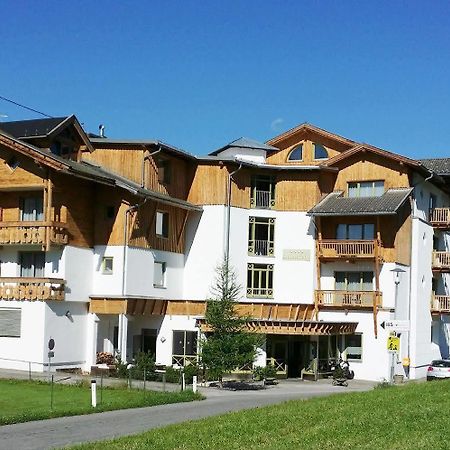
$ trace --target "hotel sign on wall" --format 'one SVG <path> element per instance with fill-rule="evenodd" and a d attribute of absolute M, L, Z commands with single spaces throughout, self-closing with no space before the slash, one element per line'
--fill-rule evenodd
<path fill-rule="evenodd" d="M 283 260 L 300 261 L 310 261 L 311 255 L 311 251 L 308 249 L 283 249 Z"/>

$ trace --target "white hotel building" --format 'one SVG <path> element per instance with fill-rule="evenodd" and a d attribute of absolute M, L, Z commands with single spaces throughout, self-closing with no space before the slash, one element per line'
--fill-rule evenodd
<path fill-rule="evenodd" d="M 389 379 L 391 363 L 386 341 L 392 330 L 381 325 L 394 319 L 402 322 L 399 353 L 395 357 L 395 373 L 424 378 L 430 360 L 449 356 L 450 201 L 449 196 L 450 158 L 417 161 L 365 144 L 361 144 L 305 123 L 263 144 L 242 138 L 204 157 L 196 157 L 159 141 L 112 140 L 102 136 L 86 135 L 75 116 L 62 118 L 0 123 L 0 367 L 28 370 L 79 368 L 89 372 L 99 351 L 118 352 L 125 361 L 140 351 L 151 351 L 160 365 L 184 365 L 197 358 L 198 339 L 216 266 L 227 252 L 243 288 L 237 311 L 252 316 L 251 330 L 265 335 L 265 343 L 259 351 L 255 365 L 276 364 L 280 376 L 297 377 L 318 355 L 320 371 L 326 371 L 327 362 L 340 355 L 349 360 L 357 378 L 373 380 Z M 54 356 L 49 364 L 48 340 L 55 341 Z M 409 369 L 403 364 L 409 358 Z"/>

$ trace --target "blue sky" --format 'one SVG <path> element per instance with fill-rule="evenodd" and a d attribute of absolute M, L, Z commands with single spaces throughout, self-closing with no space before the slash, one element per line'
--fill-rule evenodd
<path fill-rule="evenodd" d="M 144 1 L 140 2 L 0 0 L 3 21 L 0 30 L 0 48 L 2 63 L 0 74 L 0 95 L 55 116 L 75 113 L 88 131 L 96 131 L 100 123 L 105 124 L 108 138 L 157 138 L 197 154 L 207 153 L 242 135 L 263 141 L 303 122 L 309 122 L 333 132 L 412 157 L 448 157 L 450 153 L 450 5 L 448 1 L 255 1 Z M 19 120 L 36 116 L 0 100 L 0 113 L 9 116 L 0 120 Z"/>

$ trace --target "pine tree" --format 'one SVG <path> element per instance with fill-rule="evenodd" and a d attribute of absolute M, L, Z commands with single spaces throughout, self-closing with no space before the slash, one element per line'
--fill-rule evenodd
<path fill-rule="evenodd" d="M 215 374 L 221 383 L 224 374 L 229 373 L 239 367 L 253 363 L 256 357 L 257 347 L 261 342 L 261 338 L 258 334 L 248 332 L 246 327 L 251 318 L 239 316 L 236 310 L 237 302 L 241 296 L 241 287 L 238 283 L 236 275 L 233 269 L 229 267 L 228 263 L 225 259 L 216 270 L 216 278 L 211 290 L 211 298 L 207 300 L 207 306 L 205 320 L 208 331 L 207 338 L 202 342 L 201 353 L 203 363 L 209 371 Z"/>

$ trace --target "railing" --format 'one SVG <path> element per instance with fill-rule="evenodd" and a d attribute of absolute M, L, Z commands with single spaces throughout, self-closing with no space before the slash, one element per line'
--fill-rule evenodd
<path fill-rule="evenodd" d="M 341 257 L 350 258 L 371 258 L 375 257 L 375 249 L 380 246 L 377 240 L 320 240 L 318 243 L 318 249 L 319 257 L 324 258 L 337 258 Z"/>
<path fill-rule="evenodd" d="M 250 201 L 251 207 L 256 208 L 260 208 L 269 209 L 274 207 L 275 205 L 275 201 L 272 197 L 272 193 L 270 191 L 266 191 L 258 190 L 254 189 L 252 197 Z"/>
<path fill-rule="evenodd" d="M 382 294 L 381 292 L 373 291 L 351 291 L 329 290 L 318 290 L 315 292 L 317 304 L 320 306 L 328 306 L 351 307 L 373 307 L 374 305 L 381 306 Z"/>
<path fill-rule="evenodd" d="M 450 312 L 450 296 L 444 295 L 433 295 L 431 299 L 431 309 L 432 311 L 441 312 Z"/>
<path fill-rule="evenodd" d="M 64 245 L 68 243 L 68 233 L 65 224 L 57 222 L 29 221 L 19 221 L 17 222 L 0 222 L 0 245 L 28 244 L 31 245 L 44 245 L 46 242 L 46 234 L 50 232 L 50 242 L 59 245 Z"/>
<path fill-rule="evenodd" d="M 273 289 L 271 288 L 247 288 L 247 297 L 271 298 L 273 297 Z"/>
<path fill-rule="evenodd" d="M 450 271 L 450 252 L 434 251 L 433 250 L 432 259 L 432 268 L 435 269 L 449 269 Z"/>
<path fill-rule="evenodd" d="M 429 220 L 432 225 L 438 227 L 450 227 L 450 208 L 448 207 L 443 207 L 439 208 L 436 208 L 430 209 L 429 214 Z"/>
<path fill-rule="evenodd" d="M 0 277 L 0 299 L 5 300 L 15 300 L 44 301 L 55 300 L 62 301 L 65 297 L 64 286 L 65 282 L 63 279 L 45 278 L 4 277 L 3 277 Z"/>
<path fill-rule="evenodd" d="M 285 360 L 284 359 L 268 358 L 267 357 L 266 364 L 268 366 L 272 366 L 276 369 L 277 373 L 287 374 L 287 364 Z"/>
<path fill-rule="evenodd" d="M 249 255 L 264 256 L 273 256 L 274 250 L 274 244 L 272 241 L 264 240 L 249 240 L 249 242 L 248 251 Z"/>
<path fill-rule="evenodd" d="M 176 365 L 182 367 L 184 367 L 192 364 L 196 364 L 198 360 L 197 355 L 172 355 L 172 365 Z"/>

